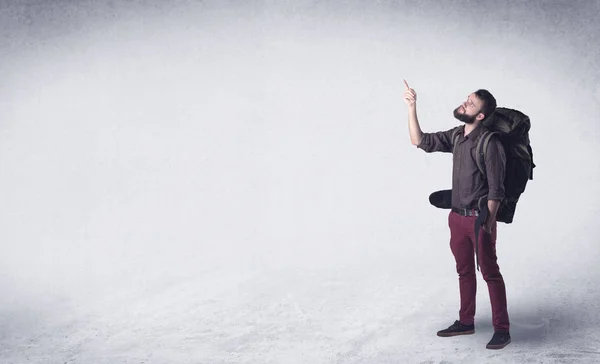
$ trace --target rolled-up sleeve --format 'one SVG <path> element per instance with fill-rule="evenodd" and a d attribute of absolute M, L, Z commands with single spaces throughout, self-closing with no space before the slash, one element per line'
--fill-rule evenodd
<path fill-rule="evenodd" d="M 489 142 L 485 161 L 489 192 L 488 193 L 488 200 L 503 200 L 505 196 L 504 180 L 506 171 L 506 160 L 505 151 L 499 140 L 495 138 L 491 138 Z"/>
<path fill-rule="evenodd" d="M 453 132 L 459 127 L 456 127 L 449 130 L 436 132 L 432 133 L 423 133 L 422 138 L 420 142 L 417 147 L 429 153 L 434 152 L 445 152 L 449 153 L 452 152 L 453 146 L 453 142 L 452 138 Z"/>

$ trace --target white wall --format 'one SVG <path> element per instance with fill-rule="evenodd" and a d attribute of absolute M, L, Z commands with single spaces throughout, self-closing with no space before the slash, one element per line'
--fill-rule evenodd
<path fill-rule="evenodd" d="M 0 222 L 2 308 L 39 304 L 38 309 L 52 302 L 89 302 L 104 294 L 160 282 L 202 270 L 220 269 L 241 274 L 256 269 L 295 267 L 327 267 L 372 260 L 395 259 L 408 267 L 434 266 L 448 263 L 446 213 L 427 205 L 429 192 L 450 186 L 450 156 L 425 154 L 409 145 L 403 96 L 403 78 L 418 92 L 418 113 L 425 132 L 453 128 L 452 109 L 474 90 L 485 87 L 495 95 L 500 106 L 519 108 L 532 118 L 531 137 L 537 170 L 520 204 L 514 225 L 499 227 L 500 259 L 512 281 L 509 289 L 517 295 L 535 288 L 550 293 L 557 281 L 578 276 L 578 284 L 597 285 L 599 176 L 597 115 L 600 108 L 597 2 L 495 2 L 451 1 L 440 5 L 432 1 L 380 2 L 368 5 L 351 2 L 258 2 L 248 6 L 219 2 L 132 3 L 106 2 L 48 3 L 31 1 L 6 4 L 0 10 Z"/>

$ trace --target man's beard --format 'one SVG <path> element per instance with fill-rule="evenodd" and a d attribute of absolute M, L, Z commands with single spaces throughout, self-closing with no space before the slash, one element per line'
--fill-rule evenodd
<path fill-rule="evenodd" d="M 454 110 L 453 114 L 456 119 L 467 124 L 471 124 L 475 122 L 476 116 L 470 116 L 463 113 L 464 114 L 460 114 L 458 111 L 460 108 L 460 106 L 455 109 Z"/>

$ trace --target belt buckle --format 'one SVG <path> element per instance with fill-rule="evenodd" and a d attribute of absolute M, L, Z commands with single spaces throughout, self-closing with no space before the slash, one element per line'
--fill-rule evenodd
<path fill-rule="evenodd" d="M 478 212 L 476 209 L 470 208 L 461 208 L 460 211 L 463 216 L 467 216 L 471 217 L 472 216 L 478 216 Z"/>
<path fill-rule="evenodd" d="M 479 211 L 477 209 L 471 208 L 457 207 L 453 209 L 461 216 L 477 216 L 479 215 Z"/>

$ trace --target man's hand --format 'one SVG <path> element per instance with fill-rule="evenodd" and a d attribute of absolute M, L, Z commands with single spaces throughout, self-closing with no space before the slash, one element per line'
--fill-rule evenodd
<path fill-rule="evenodd" d="M 492 231 L 493 219 L 492 219 L 488 217 L 487 221 L 481 226 L 482 230 L 488 234 L 491 234 Z"/>
<path fill-rule="evenodd" d="M 500 205 L 500 201 L 496 200 L 488 200 L 487 203 L 488 211 L 488 215 L 486 220 L 482 226 L 482 228 L 485 232 L 489 234 L 491 233 L 491 229 L 493 224 L 496 219 L 496 216 Z"/>
<path fill-rule="evenodd" d="M 405 87 L 404 100 L 406 104 L 410 107 L 410 106 L 414 106 L 416 103 L 417 96 L 415 90 L 411 89 L 408 84 L 406 80 L 404 80 Z"/>

